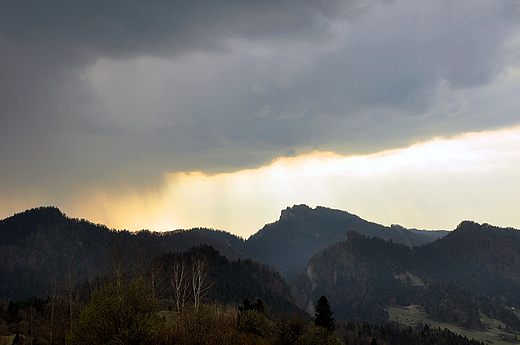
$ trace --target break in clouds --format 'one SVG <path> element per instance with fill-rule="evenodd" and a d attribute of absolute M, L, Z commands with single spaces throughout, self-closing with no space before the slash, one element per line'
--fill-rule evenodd
<path fill-rule="evenodd" d="M 97 185 L 116 190 L 130 184 L 137 188 L 157 186 L 164 172 L 199 171 L 206 173 L 230 172 L 264 165 L 279 157 L 303 154 L 316 150 L 347 155 L 378 152 L 387 149 L 403 147 L 438 136 L 448 137 L 464 132 L 496 129 L 518 124 L 518 83 L 520 59 L 519 1 L 332 1 L 192 1 L 103 2 L 83 1 L 3 1 L 0 17 L 0 112 L 1 194 L 54 190 L 57 201 L 69 193 Z"/>

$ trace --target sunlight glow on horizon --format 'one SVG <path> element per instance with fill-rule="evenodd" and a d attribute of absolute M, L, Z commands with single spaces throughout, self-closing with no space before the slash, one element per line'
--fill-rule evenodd
<path fill-rule="evenodd" d="M 246 238 L 267 224 L 277 220 L 282 209 L 295 204 L 306 204 L 312 207 L 323 206 L 347 211 L 367 220 L 385 225 L 396 223 L 409 228 L 453 230 L 462 220 L 468 219 L 500 226 L 520 227 L 518 218 L 520 182 L 517 172 L 520 167 L 520 127 L 493 132 L 469 133 L 450 140 L 439 138 L 404 149 L 391 150 L 369 155 L 345 157 L 328 152 L 318 152 L 296 157 L 280 158 L 265 167 L 209 176 L 198 172 L 164 173 L 164 184 L 160 190 L 143 193 L 130 189 L 116 195 L 100 190 L 75 199 L 71 204 L 60 207 L 67 215 L 105 224 L 110 228 L 136 230 L 147 229 L 159 231 L 198 227 L 206 227 L 224 230 Z"/>

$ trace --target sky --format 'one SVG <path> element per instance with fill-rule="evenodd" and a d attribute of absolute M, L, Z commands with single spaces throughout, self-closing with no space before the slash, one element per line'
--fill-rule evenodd
<path fill-rule="evenodd" d="M 55 205 L 70 217 L 83 218 L 118 229 L 168 230 L 201 226 L 225 230 L 247 238 L 268 223 L 276 221 L 282 209 L 295 204 L 319 205 L 344 210 L 384 225 L 399 224 L 411 228 L 452 230 L 463 220 L 520 228 L 520 100 L 520 0 L 426 0 L 321 0 L 125 1 L 22 1 L 0 0 L 0 220 L 32 207 Z"/>

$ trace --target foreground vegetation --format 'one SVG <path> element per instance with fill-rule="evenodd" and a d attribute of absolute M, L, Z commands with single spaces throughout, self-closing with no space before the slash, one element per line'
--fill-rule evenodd
<path fill-rule="evenodd" d="M 456 334 L 446 329 L 425 327 L 403 328 L 396 324 L 378 325 L 367 323 L 335 321 L 332 317 L 333 311 L 324 295 L 316 303 L 315 321 L 299 313 L 276 316 L 268 312 L 269 308 L 260 298 L 253 302 L 247 298 L 238 306 L 199 302 L 195 305 L 193 297 L 178 310 L 173 300 L 157 300 L 151 286 L 142 276 L 126 280 L 116 280 L 105 284 L 93 292 L 90 302 L 78 310 L 66 309 L 76 304 L 69 304 L 65 295 L 56 300 L 32 298 L 28 300 L 2 305 L 0 334 L 5 344 L 145 344 L 296 344 L 300 345 L 323 344 L 354 344 L 358 345 L 393 344 L 484 344 Z"/>
<path fill-rule="evenodd" d="M 154 298 L 151 286 L 141 277 L 132 279 L 128 281 L 118 280 L 105 285 L 93 293 L 91 300 L 81 311 L 77 317 L 71 318 L 63 303 L 54 303 L 49 299 L 33 299 L 9 304 L 6 309 L 4 303 L 1 315 L 3 341 L 7 343 L 58 344 L 190 344 L 340 344 L 333 332 L 323 327 L 316 326 L 307 318 L 298 313 L 282 317 L 268 316 L 268 308 L 260 298 L 253 303 L 247 297 L 239 307 L 202 303 L 194 304 L 193 299 L 176 311 L 174 301 L 163 301 L 163 309 L 159 300 Z M 64 298 L 59 302 L 67 302 Z"/>

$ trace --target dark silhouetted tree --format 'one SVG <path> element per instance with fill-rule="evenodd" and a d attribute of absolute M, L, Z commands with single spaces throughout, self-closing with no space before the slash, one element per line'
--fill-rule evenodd
<path fill-rule="evenodd" d="M 318 300 L 315 307 L 315 325 L 318 326 L 323 327 L 327 329 L 332 332 L 334 331 L 334 320 L 332 317 L 333 311 L 326 297 L 323 294 Z"/>

